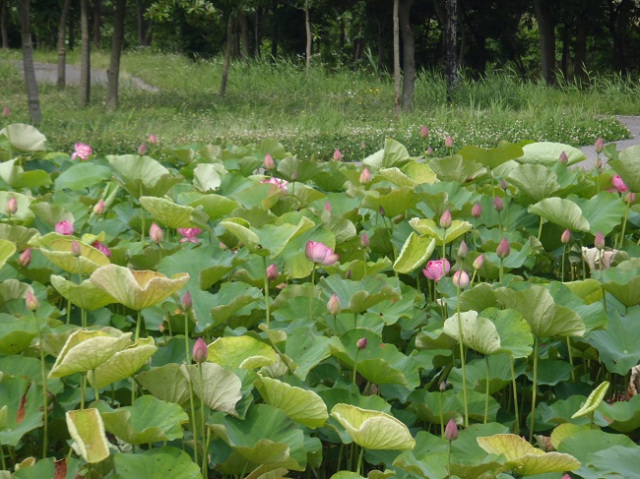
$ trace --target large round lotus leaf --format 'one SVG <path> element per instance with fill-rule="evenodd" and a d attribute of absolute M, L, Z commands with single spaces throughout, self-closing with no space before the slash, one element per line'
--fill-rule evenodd
<path fill-rule="evenodd" d="M 362 207 L 371 209 L 378 214 L 382 209 L 387 217 L 394 217 L 404 213 L 417 204 L 418 198 L 414 191 L 414 187 L 401 187 L 396 188 L 385 194 L 377 190 L 370 190 L 365 193 L 362 202 Z"/>
<path fill-rule="evenodd" d="M 423 389 L 416 389 L 410 396 L 410 408 L 420 420 L 435 424 L 440 425 L 442 419 L 443 424 L 447 424 L 451 418 L 457 423 L 463 423 L 463 417 L 460 412 L 460 403 L 457 396 L 453 390 L 448 390 L 441 393 L 435 393 L 429 392 Z"/>
<path fill-rule="evenodd" d="M 640 308 L 631 308 L 628 314 L 623 317 L 615 310 L 611 311 L 608 316 L 608 326 L 606 330 L 600 330 L 592 331 L 586 338 L 587 342 L 598 350 L 600 358 L 609 372 L 625 376 L 640 360 L 640 330 L 637 326 L 640 319 Z"/>
<path fill-rule="evenodd" d="M 336 294 L 340 302 L 342 312 L 348 312 L 356 314 L 362 313 L 379 303 L 383 301 L 400 298 L 400 292 L 399 283 L 396 278 L 389 278 L 383 275 L 367 276 L 360 281 L 354 281 L 346 279 L 339 275 L 332 275 L 322 279 L 319 285 L 325 292 L 328 299 L 334 294 Z"/>
<path fill-rule="evenodd" d="M 632 192 L 640 193 L 640 146 L 631 146 L 620 152 L 618 159 L 612 160 L 608 162 L 608 165 L 615 170 Z"/>
<path fill-rule="evenodd" d="M 579 395 L 573 395 L 566 399 L 561 399 L 557 400 L 552 403 L 546 402 L 542 402 L 536 406 L 536 412 L 535 423 L 536 431 L 543 431 L 551 429 L 561 424 L 571 423 L 577 425 L 591 425 L 591 417 L 584 417 L 577 419 L 572 419 L 573 414 L 584 404 L 586 397 Z M 601 413 L 597 412 L 593 417 L 593 422 L 598 426 L 603 427 L 607 425 L 607 422 Z"/>
<path fill-rule="evenodd" d="M 363 160 L 363 164 L 367 165 L 376 171 L 382 168 L 387 168 L 411 159 L 408 151 L 406 147 L 397 141 L 391 138 L 386 138 L 384 148 L 367 157 Z"/>
<path fill-rule="evenodd" d="M 602 287 L 601 283 L 597 280 L 590 278 L 589 279 L 562 283 L 572 292 L 572 293 L 580 298 L 585 304 L 589 305 L 601 301 L 603 296 Z"/>
<path fill-rule="evenodd" d="M 74 450 L 88 463 L 97 463 L 102 461 L 109 456 L 109 445 L 105 434 L 104 425 L 98 409 L 94 408 L 66 411 L 66 422 L 69 433 L 74 442 L 73 445 Z"/>
<path fill-rule="evenodd" d="M 4 223 L 0 225 L 0 238 L 6 240 L 10 241 L 16 245 L 17 250 L 22 251 L 29 241 L 35 236 L 39 235 L 38 229 L 32 228 L 28 228 L 21 225 L 12 225 Z"/>
<path fill-rule="evenodd" d="M 492 285 L 483 282 L 475 285 L 471 288 L 461 292 L 459 301 L 460 303 L 461 311 L 475 310 L 476 311 L 483 311 L 489 307 L 493 307 L 497 305 L 497 299 L 493 289 Z"/>
<path fill-rule="evenodd" d="M 287 181 L 292 181 L 295 175 L 296 180 L 300 182 L 306 182 L 320 171 L 320 167 L 317 161 L 313 160 L 304 160 L 300 159 L 295 156 L 288 156 L 280 161 L 278 164 L 277 169 Z"/>
<path fill-rule="evenodd" d="M 440 181 L 447 181 L 456 182 L 463 184 L 470 180 L 476 179 L 480 176 L 487 174 L 487 169 L 481 164 L 471 160 L 463 158 L 460 154 L 456 154 L 451 156 L 443 158 L 435 158 L 428 161 L 428 165 Z"/>
<path fill-rule="evenodd" d="M 552 166 L 557 163 L 562 152 L 565 152 L 568 158 L 567 164 L 570 165 L 583 161 L 586 157 L 582 151 L 576 148 L 566 144 L 550 142 L 538 142 L 528 144 L 523 147 L 523 155 L 516 160 L 521 163 L 531 163 L 540 164 L 548 166 Z"/>
<path fill-rule="evenodd" d="M 34 316 L 19 319 L 6 314 L 0 313 L 0 355 L 13 355 L 18 354 L 25 349 L 30 346 L 32 339 L 38 335 L 38 326 Z"/>
<path fill-rule="evenodd" d="M 414 181 L 403 173 L 400 169 L 396 167 L 390 168 L 384 168 L 379 171 L 380 176 L 386 180 L 392 183 L 398 187 L 412 187 L 416 185 Z M 357 184 L 359 183 L 359 177 L 360 173 L 356 170 L 348 170 L 351 174 L 349 179 L 354 183 Z M 346 174 L 344 170 L 341 171 Z"/>
<path fill-rule="evenodd" d="M 462 329 L 462 341 L 464 345 L 485 355 L 495 353 L 501 349 L 500 338 L 494 324 L 488 319 L 479 316 L 475 310 L 462 313 L 457 313 L 446 320 L 444 324 L 444 332 L 458 341 L 460 341 L 460 329 Z"/>
<path fill-rule="evenodd" d="M 226 370 L 217 364 L 208 362 L 205 362 L 198 365 L 182 365 L 181 369 L 192 385 L 194 392 L 209 408 L 229 414 L 236 415 L 236 404 L 242 397 L 241 389 L 242 385 L 240 378 L 231 372 Z"/>
<path fill-rule="evenodd" d="M 258 306 L 253 304 L 265 298 L 259 289 L 239 281 L 236 282 L 224 282 L 217 293 L 213 295 L 213 299 L 215 306 L 210 309 L 210 315 L 215 325 L 223 324 L 235 315 L 235 313 L 251 304 L 251 309 Z"/>
<path fill-rule="evenodd" d="M 160 367 L 153 368 L 136 375 L 136 380 L 140 383 L 142 387 L 150 392 L 156 397 L 162 400 L 182 405 L 186 403 L 189 399 L 189 381 L 182 370 L 180 365 L 176 363 L 169 363 Z"/>
<path fill-rule="evenodd" d="M 0 239 L 0 269 L 3 267 L 9 257 L 15 253 L 16 249 L 16 245 L 12 242 L 4 239 Z"/>
<path fill-rule="evenodd" d="M 158 304 L 177 292 L 189 281 L 189 274 L 185 273 L 173 275 L 171 279 L 160 273 L 147 270 L 138 271 L 112 264 L 101 267 L 94 271 L 90 278 L 90 281 L 107 292 L 123 305 L 134 310 L 141 310 Z"/>
<path fill-rule="evenodd" d="M 88 280 L 83 281 L 81 284 L 77 284 L 58 275 L 52 275 L 50 279 L 52 286 L 66 299 L 80 308 L 92 311 L 113 303 L 118 301 L 103 290 L 92 283 Z"/>
<path fill-rule="evenodd" d="M 79 191 L 99 183 L 108 181 L 111 177 L 111 169 L 105 165 L 101 165 L 90 162 L 82 162 L 70 167 L 60 174 L 55 181 L 55 186 L 57 190 L 70 189 L 74 191 Z"/>
<path fill-rule="evenodd" d="M 324 360 L 330 356 L 329 344 L 330 339 L 325 336 L 313 334 L 309 329 L 301 327 L 292 332 L 288 337 L 284 348 L 284 352 L 288 358 L 294 361 L 296 367 L 292 368 L 295 376 L 304 381 L 311 370 Z"/>
<path fill-rule="evenodd" d="M 240 218 L 229 218 L 219 223 L 225 228 L 241 242 L 244 246 L 248 248 L 251 253 L 257 254 L 263 256 L 268 256 L 270 251 L 265 251 L 260 242 L 260 238 L 255 232 L 250 229 L 247 221 Z"/>
<path fill-rule="evenodd" d="M 114 455 L 114 465 L 118 473 L 118 477 L 122 479 L 140 479 L 142 470 L 144 474 L 145 479 L 165 479 L 169 478 L 192 479 L 199 479 L 202 475 L 199 466 L 195 464 L 186 452 L 174 447 L 161 447 L 135 453 L 123 454 L 125 453 L 118 453 Z"/>
<path fill-rule="evenodd" d="M 520 192 L 530 198 L 535 202 L 551 197 L 554 193 L 560 189 L 560 185 L 558 183 L 556 174 L 545 166 L 538 164 L 523 164 L 513 169 L 509 174 L 507 178 L 508 182 L 516 186 Z"/>
<path fill-rule="evenodd" d="M 235 201 L 226 197 L 214 194 L 207 194 L 196 200 L 191 202 L 190 206 L 194 207 L 202 206 L 205 213 L 209 216 L 210 220 L 214 220 L 229 216 L 233 210 L 234 210 L 240 205 Z"/>
<path fill-rule="evenodd" d="M 603 402 L 599 408 L 599 412 L 603 415 L 607 422 L 609 427 L 614 430 L 622 433 L 627 434 L 640 428 L 640 395 L 636 395 L 627 401 L 617 401 L 611 404 Z"/>
<path fill-rule="evenodd" d="M 393 266 L 394 271 L 403 274 L 409 274 L 424 264 L 431 255 L 436 245 L 436 240 L 428 236 L 419 236 L 413 231 L 407 239 Z"/>
<path fill-rule="evenodd" d="M 581 208 L 570 200 L 556 197 L 544 199 L 533 205 L 528 208 L 529 212 L 537 215 L 563 228 L 575 232 L 586 232 L 590 231 L 590 225 L 587 219 L 583 216 Z"/>
<path fill-rule="evenodd" d="M 580 463 L 577 459 L 570 455 L 556 452 L 551 452 L 547 453 L 534 447 L 524 439 L 519 436 L 511 434 L 501 434 L 493 436 L 477 438 L 478 443 L 488 454 L 504 455 L 507 460 L 505 463 L 506 468 L 519 474 L 525 476 L 555 472 L 561 472 L 574 470 L 580 468 Z"/>
<path fill-rule="evenodd" d="M 80 329 L 70 335 L 58 356 L 49 374 L 50 378 L 62 377 L 79 372 L 86 372 L 92 370 L 106 361 L 118 351 L 124 348 L 130 341 L 131 333 L 124 333 L 112 331 L 112 335 L 101 330 L 91 331 Z"/>
<path fill-rule="evenodd" d="M 177 404 L 163 401 L 150 395 L 145 395 L 136 399 L 133 406 L 122 407 L 114 410 L 105 405 L 105 410 L 102 411 L 102 417 L 106 430 L 128 443 L 133 445 L 148 444 L 163 441 L 169 441 L 183 437 L 182 424 L 188 422 L 189 418 L 185 411 Z"/>
<path fill-rule="evenodd" d="M 573 414 L 572 419 L 590 415 L 598 408 L 604 399 L 605 395 L 609 388 L 610 384 L 608 381 L 604 381 L 593 390 L 585 402 L 580 409 Z"/>
<path fill-rule="evenodd" d="M 106 157 L 108 162 L 116 173 L 116 178 L 129 193 L 136 198 L 143 196 L 163 196 L 169 189 L 182 180 L 182 178 L 173 174 L 158 162 L 151 157 L 128 154 L 130 155 L 110 156 Z"/>
<path fill-rule="evenodd" d="M 458 150 L 457 154 L 468 160 L 474 161 L 492 169 L 496 168 L 507 161 L 519 158 L 523 155 L 523 150 L 522 146 L 503 141 L 501 141 L 496 148 L 483 148 L 472 145 L 466 146 Z"/>
<path fill-rule="evenodd" d="M 208 353 L 207 360 L 223 366 L 234 368 L 254 369 L 273 364 L 276 362 L 278 356 L 274 349 L 270 346 L 250 336 L 244 335 L 242 336 L 236 336 L 220 337 L 208 346 Z"/>
<path fill-rule="evenodd" d="M 257 388 L 266 403 L 272 406 L 282 410 L 294 421 L 312 429 L 323 426 L 328 418 L 327 407 L 321 398 L 313 391 L 292 386 L 284 382 L 271 378 L 258 376 L 255 382 Z"/>
<path fill-rule="evenodd" d="M 468 221 L 453 220 L 451 226 L 446 231 L 438 226 L 435 221 L 428 219 L 412 218 L 409 222 L 412 228 L 422 235 L 426 235 L 435 238 L 438 246 L 442 246 L 443 242 L 450 243 L 462 236 L 472 229 L 472 225 Z"/>
<path fill-rule="evenodd" d="M 594 236 L 600 231 L 605 237 L 610 234 L 614 229 L 620 225 L 625 214 L 626 208 L 624 201 L 619 195 L 605 191 L 588 199 L 583 198 L 572 195 L 567 199 L 573 202 L 582 210 L 582 215 L 589 223 L 589 232 Z"/>
<path fill-rule="evenodd" d="M 11 124 L 1 130 L 0 131 L 0 135 L 5 135 L 8 139 L 10 144 L 13 149 L 23 152 L 29 152 L 44 151 L 46 148 L 46 137 L 37 129 L 30 125 L 19 123 Z"/>
<path fill-rule="evenodd" d="M 163 198 L 150 197 L 146 196 L 139 197 L 140 203 L 145 210 L 149 212 L 158 223 L 171 228 L 188 228 L 196 226 L 191 221 L 191 216 L 194 210 L 192 207 L 177 204 L 170 200 Z"/>
<path fill-rule="evenodd" d="M 223 165 L 218 163 L 200 163 L 195 167 L 193 172 L 194 176 L 193 182 L 195 187 L 204 192 L 217 190 L 220 187 L 222 178 L 227 172 Z"/>
<path fill-rule="evenodd" d="M 419 185 L 420 184 L 433 184 L 438 180 L 435 174 L 427 164 L 413 161 L 415 162 L 409 162 L 402 167 L 402 172 L 415 183 Z"/>
<path fill-rule="evenodd" d="M 5 377 L 0 382 L 0 402 L 5 410 L 4 428 L 0 428 L 0 440 L 3 445 L 17 447 L 24 435 L 35 429 L 42 427 L 43 420 L 42 405 L 42 388 L 34 385 L 32 380 L 22 377 Z"/>
<path fill-rule="evenodd" d="M 154 338 L 139 338 L 136 342 L 127 346 L 122 350 L 117 352 L 106 361 L 93 370 L 88 372 L 88 378 L 93 387 L 101 388 L 117 381 L 131 377 L 139 370 L 158 349 L 154 342 Z"/>
<path fill-rule="evenodd" d="M 500 347 L 501 351 L 510 353 L 514 358 L 528 358 L 533 349 L 533 336 L 529 325 L 520 313 L 512 309 L 499 310 L 493 307 L 482 311 L 481 316 L 488 319 L 494 324 L 500 339 Z"/>
<path fill-rule="evenodd" d="M 43 255 L 47 257 L 55 265 L 68 272 L 74 274 L 92 274 L 98 267 L 111 264 L 109 260 L 101 251 L 86 244 L 74 237 L 64 236 L 57 233 L 49 233 L 47 235 L 31 240 L 30 244 L 39 248 Z M 75 256 L 72 252 L 72 247 L 75 240 L 80 247 L 81 252 L 80 256 Z"/>
<path fill-rule="evenodd" d="M 0 211 L 5 212 L 7 203 L 11 198 L 15 198 L 17 203 L 17 211 L 9 218 L 9 222 L 19 222 L 28 224 L 32 222 L 35 216 L 34 212 L 30 208 L 32 201 L 33 203 L 34 198 L 19 193 L 6 191 L 0 191 Z"/>
<path fill-rule="evenodd" d="M 403 450 L 413 449 L 415 442 L 406 425 L 391 415 L 378 411 L 363 409 L 349 404 L 339 403 L 333 407 L 331 414 L 345 429 L 356 444 L 366 449 Z"/>
<path fill-rule="evenodd" d="M 555 429 L 551 436 L 552 444 L 559 452 L 568 453 L 575 457 L 585 466 L 592 461 L 594 454 L 603 451 L 613 455 L 613 448 L 624 448 L 628 449 L 637 455 L 638 446 L 627 436 L 623 434 L 615 434 L 607 433 L 598 429 L 594 429 L 589 425 L 578 426 L 571 424 L 563 424 Z M 602 476 L 594 475 L 589 477 L 596 479 Z"/>
<path fill-rule="evenodd" d="M 610 268 L 604 271 L 601 278 L 604 289 L 616 298 L 616 299 L 629 308 L 640 304 L 640 268 L 636 261 L 628 260 L 619 264 L 614 268 Z"/>
<path fill-rule="evenodd" d="M 598 478 L 605 477 L 615 477 L 630 478 L 635 477 L 640 469 L 640 455 L 637 448 L 633 449 L 620 446 L 614 446 L 607 450 L 600 450 L 594 453 L 587 461 L 586 465 L 589 471 L 595 471 L 594 476 Z"/>

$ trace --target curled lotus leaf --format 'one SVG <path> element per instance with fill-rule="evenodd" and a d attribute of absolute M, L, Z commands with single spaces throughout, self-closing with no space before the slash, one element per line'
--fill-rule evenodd
<path fill-rule="evenodd" d="M 88 378 L 93 387 L 101 388 L 117 381 L 131 377 L 141 368 L 158 349 L 154 342 L 154 338 L 139 338 L 135 343 L 127 345 L 124 349 L 117 352 L 106 361 L 94 369 L 88 372 Z"/>
<path fill-rule="evenodd" d="M 180 205 L 168 199 L 144 196 L 139 198 L 141 206 L 146 210 L 160 223 L 170 228 L 188 228 L 197 226 L 191 222 L 191 216 L 194 211 L 194 207 L 188 206 Z"/>
<path fill-rule="evenodd" d="M 30 125 L 21 123 L 14 123 L 0 130 L 0 135 L 4 135 L 8 139 L 10 144 L 13 149 L 24 152 L 29 152 L 44 151 L 46 148 L 46 136 L 43 134 L 36 128 Z"/>
<path fill-rule="evenodd" d="M 136 198 L 143 196 L 163 196 L 169 189 L 182 180 L 180 176 L 174 175 L 157 161 L 149 156 L 144 156 L 129 154 L 130 155 L 106 156 L 107 160 L 116 174 L 115 178 L 130 194 Z"/>
<path fill-rule="evenodd" d="M 571 418 L 573 419 L 581 417 L 592 414 L 600 405 L 604 399 L 605 395 L 609 388 L 610 384 L 608 381 L 604 381 L 594 389 L 588 397 L 584 404 Z"/>
<path fill-rule="evenodd" d="M 135 270 L 112 264 L 98 268 L 91 276 L 90 281 L 105 291 L 126 307 L 138 311 L 158 304 L 183 288 L 189 279 L 189 273 L 181 273 L 168 277 L 161 273 L 147 270 Z"/>
<path fill-rule="evenodd" d="M 16 250 L 16 245 L 12 242 L 4 239 L 0 239 L 0 269 L 4 266 L 7 260 Z"/>
<path fill-rule="evenodd" d="M 117 302 L 117 300 L 100 288 L 88 280 L 86 280 L 79 284 L 77 284 L 58 275 L 52 275 L 50 280 L 53 287 L 66 299 L 80 308 L 92 311 L 113 303 Z"/>
<path fill-rule="evenodd" d="M 464 345 L 483 354 L 491 354 L 500 351 L 501 347 L 499 334 L 493 322 L 486 318 L 480 317 L 476 311 L 469 311 L 462 313 L 457 313 L 446 320 L 444 324 L 444 333 L 459 341 L 460 339 L 460 325 L 462 330 L 462 341 Z"/>
<path fill-rule="evenodd" d="M 66 411 L 66 422 L 70 435 L 74 442 L 73 445 L 74 450 L 88 463 L 97 463 L 102 461 L 109 456 L 109 447 L 105 432 L 103 421 L 98 409 L 92 408 L 86 409 Z"/>
<path fill-rule="evenodd" d="M 33 240 L 29 244 L 39 248 L 41 253 L 57 266 L 67 272 L 74 274 L 80 274 L 84 275 L 92 273 L 101 266 L 109 265 L 110 261 L 102 252 L 74 237 L 70 236 L 66 236 L 56 233 L 51 233 Z M 72 252 L 72 246 L 75 240 L 80 246 L 80 256 L 75 256 Z"/>
<path fill-rule="evenodd" d="M 436 240 L 429 236 L 419 236 L 413 231 L 407 239 L 393 266 L 394 271 L 403 274 L 408 274 L 418 268 L 427 261 L 435 248 L 436 244 Z"/>
<path fill-rule="evenodd" d="M 250 336 L 244 335 L 235 337 L 220 337 L 208 346 L 208 353 L 207 360 L 221 365 L 236 368 L 253 369 L 274 364 L 278 357 L 274 349 L 270 346 Z"/>
<path fill-rule="evenodd" d="M 445 230 L 437 225 L 436 222 L 430 219 L 422 219 L 417 217 L 411 219 L 409 222 L 410 226 L 420 234 L 430 236 L 436 239 L 436 243 L 438 246 L 442 246 L 444 241 L 447 244 L 462 236 L 473 228 L 470 222 L 458 220 L 453 220 L 451 226 Z"/>

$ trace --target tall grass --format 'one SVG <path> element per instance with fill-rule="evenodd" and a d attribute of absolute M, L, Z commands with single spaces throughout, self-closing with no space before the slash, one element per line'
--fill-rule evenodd
<path fill-rule="evenodd" d="M 628 77 L 592 78 L 590 86 L 568 85 L 552 89 L 536 81 L 522 80 L 510 72 L 493 73 L 480 80 L 471 80 L 462 75 L 453 96 L 453 105 L 446 104 L 446 86 L 443 77 L 431 72 L 421 72 L 417 80 L 413 114 L 393 115 L 393 84 L 390 77 L 377 75 L 366 70 L 340 70 L 334 73 L 317 66 L 308 76 L 302 66 L 289 60 L 236 62 L 232 67 L 227 95 L 221 98 L 219 91 L 222 66 L 220 59 L 192 61 L 182 56 L 135 51 L 126 53 L 122 60 L 123 77 L 136 76 L 160 90 L 157 94 L 123 87 L 119 111 L 108 113 L 104 109 L 105 86 L 92 88 L 92 106 L 82 110 L 76 108 L 77 89 L 72 86 L 61 92 L 51 85 L 41 85 L 42 130 L 46 133 L 53 148 L 68 151 L 77 140 L 89 143 L 98 151 L 131 152 L 151 133 L 156 134 L 165 146 L 198 142 L 249 143 L 265 138 L 277 138 L 291 151 L 302 157 L 315 156 L 329 158 L 336 147 L 341 149 L 346 159 L 358 159 L 380 147 L 387 135 L 405 143 L 411 152 L 422 152 L 423 142 L 418 132 L 423 124 L 431 129 L 430 143 L 436 154 L 444 152 L 444 139 L 449 133 L 458 147 L 467 144 L 494 146 L 500 141 L 544 140 L 565 142 L 575 145 L 592 144 L 599 135 L 608 141 L 627 137 L 628 131 L 614 119 L 603 114 L 640 114 L 639 86 Z M 28 122 L 28 114 L 23 83 L 16 69 L 7 67 L 7 60 L 20 61 L 19 52 L 0 52 L 0 77 L 3 87 L 2 103 L 12 108 L 11 121 Z M 92 54 L 92 66 L 99 69 L 108 67 L 108 52 L 98 51 Z M 36 60 L 52 62 L 56 60 L 55 52 L 36 52 Z M 71 52 L 68 63 L 78 63 L 78 53 Z"/>

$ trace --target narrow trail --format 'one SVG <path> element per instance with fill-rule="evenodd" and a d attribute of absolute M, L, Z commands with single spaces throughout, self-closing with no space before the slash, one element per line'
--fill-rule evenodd
<path fill-rule="evenodd" d="M 629 131 L 631 135 L 630 139 L 614 141 L 610 143 L 616 144 L 618 150 L 622 150 L 628 147 L 633 146 L 640 145 L 640 116 L 621 116 L 617 116 L 618 121 L 624 125 Z M 597 154 L 594 145 L 588 145 L 580 148 L 583 153 L 587 156 L 587 160 L 577 165 L 581 168 L 586 169 L 591 169 L 595 168 L 597 160 Z M 603 161 L 606 165 L 606 157 L 603 157 Z"/>

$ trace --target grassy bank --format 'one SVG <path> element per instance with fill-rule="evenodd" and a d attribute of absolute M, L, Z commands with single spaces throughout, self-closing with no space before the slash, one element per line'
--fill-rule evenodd
<path fill-rule="evenodd" d="M 77 88 L 70 87 L 60 93 L 53 85 L 42 85 L 40 91 L 43 114 L 42 130 L 47 132 L 52 147 L 67 151 L 78 141 L 90 143 L 97 151 L 123 152 L 135 150 L 150 133 L 156 134 L 163 144 L 172 145 L 196 142 L 251 143 L 266 137 L 276 138 L 301 157 L 329 157 L 338 147 L 347 159 L 357 159 L 379 148 L 385 136 L 391 136 L 406 144 L 410 151 L 420 151 L 423 145 L 419 127 L 426 125 L 432 130 L 429 142 L 437 154 L 444 151 L 444 139 L 448 134 L 454 137 L 456 148 L 467 144 L 495 146 L 498 141 L 544 140 L 564 142 L 574 145 L 591 144 L 600 135 L 607 141 L 625 138 L 629 133 L 610 114 L 640 114 L 639 85 L 624 79 L 593 79 L 591 88 L 579 88 L 575 85 L 551 89 L 536 82 L 520 80 L 507 73 L 492 75 L 481 81 L 461 79 L 452 106 L 445 103 L 445 86 L 442 78 L 430 73 L 421 74 L 417 82 L 414 112 L 397 118 L 392 113 L 393 87 L 391 79 L 363 71 L 328 72 L 318 67 L 308 77 L 300 66 L 285 61 L 237 63 L 232 68 L 228 93 L 224 98 L 218 94 L 222 63 L 218 60 L 194 62 L 180 56 L 132 52 L 124 55 L 122 63 L 124 76 L 135 75 L 161 90 L 157 93 L 122 88 L 120 110 L 108 114 L 104 109 L 105 86 L 92 87 L 92 105 L 84 110 L 76 109 Z M 28 115 L 23 82 L 17 70 L 4 66 L 0 70 L 0 81 L 3 85 L 2 105 L 11 107 L 11 122 L 28 122 Z M 93 52 L 92 63 L 93 68 L 107 68 L 108 52 Z M 56 52 L 36 52 L 36 61 L 56 62 Z M 21 60 L 18 51 L 0 53 L 1 60 Z M 68 62 L 78 63 L 77 53 L 72 53 Z"/>

